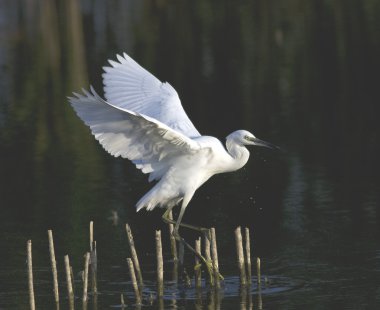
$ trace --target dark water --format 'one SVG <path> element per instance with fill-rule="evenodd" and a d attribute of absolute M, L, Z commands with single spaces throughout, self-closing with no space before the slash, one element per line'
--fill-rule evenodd
<path fill-rule="evenodd" d="M 26 240 L 33 239 L 33 258 L 37 309 L 53 309 L 53 298 L 46 230 L 54 229 L 62 301 L 67 306 L 62 256 L 69 253 L 75 274 L 82 270 L 83 254 L 88 250 L 88 222 L 94 220 L 99 259 L 99 284 L 98 309 L 120 307 L 120 293 L 124 292 L 130 306 L 134 301 L 125 259 L 129 255 L 124 228 L 126 221 L 132 225 L 146 280 L 146 308 L 159 308 L 155 301 L 148 307 L 150 291 L 154 294 L 154 234 L 156 229 L 163 229 L 166 278 L 170 282 L 169 245 L 166 228 L 160 221 L 161 211 L 135 213 L 134 204 L 149 188 L 145 177 L 125 160 L 111 158 L 94 140 L 87 129 L 75 115 L 65 98 L 73 91 L 92 84 L 101 92 L 101 73 L 107 59 L 124 50 L 162 80 L 169 81 L 177 90 L 190 117 L 201 133 L 223 138 L 233 130 L 244 128 L 282 147 L 283 153 L 254 148 L 248 166 L 235 173 L 215 177 L 198 190 L 185 215 L 185 222 L 216 227 L 221 269 L 226 278 L 224 290 L 217 297 L 204 289 L 199 301 L 193 288 L 187 289 L 168 282 L 164 305 L 167 309 L 184 308 L 253 309 L 378 309 L 380 305 L 380 180 L 379 175 L 380 135 L 378 118 L 380 57 L 380 1 L 267 1 L 137 1 L 52 1 L 48 0 L 16 1 L 0 1 L 0 309 L 26 309 L 28 304 L 25 256 Z M 255 285 L 247 296 L 239 290 L 233 230 L 239 225 L 251 228 L 253 255 L 261 258 L 263 275 L 269 281 L 259 293 Z M 81 280 L 76 276 L 76 292 L 80 296 Z M 185 239 L 193 240 L 198 236 L 184 231 Z M 110 219 L 114 211 L 119 215 L 117 223 Z M 186 256 L 190 271 L 192 257 Z"/>

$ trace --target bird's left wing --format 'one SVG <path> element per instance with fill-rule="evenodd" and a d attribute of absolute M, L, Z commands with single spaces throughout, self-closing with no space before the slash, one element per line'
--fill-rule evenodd
<path fill-rule="evenodd" d="M 168 167 L 161 162 L 168 162 L 172 158 L 182 154 L 189 154 L 194 153 L 200 150 L 201 146 L 196 142 L 155 119 L 144 115 L 133 112 L 123 108 L 112 105 L 101 98 L 91 86 L 91 93 L 83 89 L 83 95 L 74 93 L 75 97 L 68 98 L 77 114 L 91 130 L 93 134 L 107 152 L 116 157 L 120 156 L 130 160 L 145 173 L 151 173 L 150 179 L 159 179 Z"/>
<path fill-rule="evenodd" d="M 104 67 L 103 81 L 106 100 L 116 106 L 122 108 L 151 117 L 166 125 L 174 130 L 192 138 L 201 136 L 191 121 L 184 110 L 179 97 L 175 89 L 167 82 L 163 83 L 140 65 L 125 53 L 123 56 L 117 55 L 118 61 L 109 60 L 111 66 Z"/>

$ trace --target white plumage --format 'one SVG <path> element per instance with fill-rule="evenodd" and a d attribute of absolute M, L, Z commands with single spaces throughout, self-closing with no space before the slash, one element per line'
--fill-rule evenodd
<path fill-rule="evenodd" d="M 91 86 L 91 92 L 84 90 L 82 95 L 74 93 L 75 97 L 69 97 L 70 102 L 78 115 L 90 128 L 93 134 L 107 152 L 116 157 L 120 156 L 130 160 L 144 173 L 149 173 L 149 181 L 155 180 L 159 182 L 146 194 L 139 201 L 136 206 L 138 210 L 144 208 L 151 210 L 157 206 L 172 208 L 182 200 L 181 212 L 176 225 L 177 230 L 185 209 L 196 190 L 214 174 L 236 170 L 245 165 L 249 157 L 249 152 L 244 145 L 258 145 L 270 147 L 274 146 L 256 138 L 250 132 L 243 130 L 235 131 L 227 137 L 226 145 L 227 150 L 217 138 L 206 136 L 201 136 L 184 111 L 177 93 L 170 84 L 161 82 L 124 53 L 124 57 L 117 55 L 119 62 L 109 61 L 112 67 L 104 67 L 103 81 L 106 101 L 96 94 L 95 90 Z"/>

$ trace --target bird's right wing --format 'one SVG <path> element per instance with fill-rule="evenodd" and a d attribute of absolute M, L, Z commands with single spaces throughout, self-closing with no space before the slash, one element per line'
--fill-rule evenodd
<path fill-rule="evenodd" d="M 68 98 L 77 114 L 91 130 L 93 135 L 110 154 L 116 157 L 120 156 L 131 160 L 140 169 L 145 173 L 151 173 L 149 180 L 156 179 L 160 179 L 169 167 L 170 160 L 180 155 L 188 154 L 192 154 L 200 150 L 201 146 L 196 142 L 181 133 L 175 131 L 166 125 L 150 117 L 130 111 L 126 109 L 110 104 L 98 96 L 91 86 L 91 94 L 83 89 L 84 95 L 80 94 L 74 93 L 75 97 Z"/>
<path fill-rule="evenodd" d="M 123 56 L 117 55 L 118 61 L 109 60 L 111 67 L 104 67 L 103 80 L 106 100 L 115 106 L 151 117 L 186 136 L 191 138 L 200 136 L 200 134 L 190 120 L 183 108 L 179 97 L 175 89 L 167 82 L 163 83 L 141 66 L 125 53 Z"/>

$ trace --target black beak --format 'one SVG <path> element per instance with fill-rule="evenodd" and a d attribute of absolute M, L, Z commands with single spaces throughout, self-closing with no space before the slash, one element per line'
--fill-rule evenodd
<path fill-rule="evenodd" d="M 257 138 L 253 138 L 252 141 L 255 144 L 253 145 L 265 147 L 275 150 L 282 150 L 279 147 L 271 143 L 261 140 Z"/>

